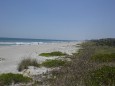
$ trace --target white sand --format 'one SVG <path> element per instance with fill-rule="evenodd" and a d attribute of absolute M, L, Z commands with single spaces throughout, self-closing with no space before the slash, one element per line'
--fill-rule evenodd
<path fill-rule="evenodd" d="M 64 52 L 70 54 L 74 53 L 77 49 L 78 50 L 75 46 L 77 44 L 81 42 L 63 42 L 61 43 L 50 43 L 46 44 L 32 45 L 27 45 L 11 46 L 0 46 L 0 58 L 2 58 L 0 62 L 0 74 L 3 73 L 8 73 L 10 72 L 15 73 L 19 73 L 17 69 L 17 66 L 22 59 L 25 58 L 35 58 L 39 61 L 37 62 L 42 62 L 46 60 L 48 58 L 46 57 L 42 57 L 38 55 L 41 53 L 56 51 L 59 51 Z M 37 71 L 36 69 L 37 73 L 42 74 L 41 73 L 46 71 L 48 69 L 43 67 L 42 68 L 38 68 Z M 30 70 L 34 71 L 33 69 Z M 53 57 L 49 58 L 52 59 L 52 58 Z M 33 72 L 35 73 L 36 73 L 36 72 Z"/>

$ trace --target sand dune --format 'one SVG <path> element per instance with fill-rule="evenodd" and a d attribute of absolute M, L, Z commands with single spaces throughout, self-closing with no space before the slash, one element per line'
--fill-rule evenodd
<path fill-rule="evenodd" d="M 64 52 L 70 54 L 74 53 L 74 52 L 78 49 L 74 46 L 80 42 L 63 42 L 61 43 L 50 43 L 46 44 L 32 45 L 27 45 L 11 46 L 0 46 L 0 59 L 1 57 L 0 62 L 0 73 L 8 73 L 10 72 L 15 73 L 19 73 L 17 69 L 17 66 L 22 59 L 25 58 L 36 58 L 40 63 L 46 60 L 47 58 L 48 57 L 43 57 L 39 56 L 40 53 L 49 52 L 55 51 L 59 51 Z M 42 74 L 42 69 L 44 73 L 45 69 L 43 68 L 42 67 L 40 71 L 40 67 L 37 71 L 37 72 L 41 71 L 40 74 L 41 72 Z M 48 58 L 51 59 L 53 58 Z"/>

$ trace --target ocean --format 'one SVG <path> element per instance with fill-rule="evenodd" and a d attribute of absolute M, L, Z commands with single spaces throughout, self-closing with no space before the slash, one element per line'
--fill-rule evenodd
<path fill-rule="evenodd" d="M 51 43 L 62 42 L 71 42 L 71 40 L 60 40 L 46 39 L 36 39 L 22 38 L 0 38 L 0 46 L 6 46 L 19 45 L 35 45 L 47 43 Z"/>

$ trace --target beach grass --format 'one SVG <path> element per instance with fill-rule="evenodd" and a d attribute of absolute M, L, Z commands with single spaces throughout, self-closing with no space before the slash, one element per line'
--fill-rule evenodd
<path fill-rule="evenodd" d="M 54 56 L 64 56 L 68 54 L 64 53 L 63 53 L 59 51 L 53 51 L 55 52 L 47 53 L 41 53 L 39 56 L 51 57 Z"/>
<path fill-rule="evenodd" d="M 56 60 L 48 60 L 44 61 L 41 65 L 47 67 L 55 67 L 64 66 L 66 62 L 66 61 L 59 60 L 55 59 Z"/>
<path fill-rule="evenodd" d="M 24 77 L 24 76 L 20 74 L 7 73 L 5 74 L 1 74 L 0 77 L 0 86 L 12 85 L 10 84 L 15 83 L 13 84 L 21 83 L 27 83 L 31 81 L 32 81 L 32 79 L 28 77 Z"/>
<path fill-rule="evenodd" d="M 40 66 L 37 61 L 36 59 L 26 58 L 28 59 L 23 59 L 18 65 L 18 71 L 21 71 L 25 69 L 28 69 L 28 66 L 32 66 L 39 67 Z"/>

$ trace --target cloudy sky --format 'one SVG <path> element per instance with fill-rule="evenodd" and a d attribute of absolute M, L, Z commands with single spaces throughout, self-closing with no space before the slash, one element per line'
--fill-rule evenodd
<path fill-rule="evenodd" d="M 0 37 L 4 37 L 23 38 L 29 38 L 48 39 L 65 39 L 78 40 L 89 39 L 102 38 L 106 38 L 115 37 L 115 0 L 0 0 Z"/>

